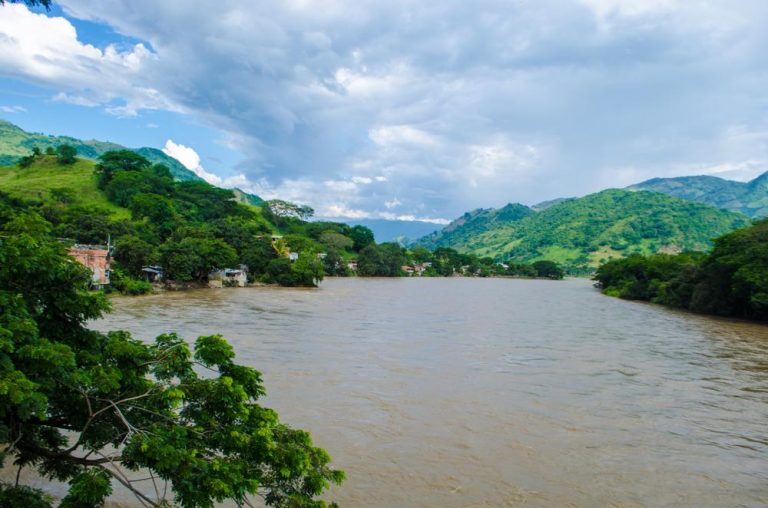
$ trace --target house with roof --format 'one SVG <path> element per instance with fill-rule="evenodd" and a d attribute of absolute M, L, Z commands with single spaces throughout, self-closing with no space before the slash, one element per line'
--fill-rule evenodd
<path fill-rule="evenodd" d="M 78 262 L 90 270 L 92 274 L 90 287 L 96 289 L 102 289 L 110 284 L 110 280 L 111 260 L 109 246 L 97 245 L 75 244 L 69 250 L 69 254 Z"/>
<path fill-rule="evenodd" d="M 209 273 L 208 278 L 208 285 L 213 288 L 230 287 L 245 287 L 247 284 L 247 268 L 245 265 L 241 265 L 237 268 L 228 268 L 215 270 Z"/>

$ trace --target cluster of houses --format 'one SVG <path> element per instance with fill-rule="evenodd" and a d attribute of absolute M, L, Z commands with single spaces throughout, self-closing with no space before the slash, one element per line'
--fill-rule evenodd
<path fill-rule="evenodd" d="M 111 255 L 111 245 L 97 245 L 75 244 L 69 250 L 70 255 L 83 265 L 91 270 L 92 274 L 91 287 L 95 289 L 103 289 L 110 285 Z M 243 287 L 247 285 L 247 266 L 241 265 L 236 268 L 225 268 L 212 271 L 208 277 L 208 283 L 210 287 Z M 162 267 L 153 265 L 142 267 L 142 279 L 152 283 L 164 282 L 165 278 Z M 410 276 L 422 276 L 424 272 L 432 266 L 431 261 L 417 264 L 401 266 L 402 271 Z M 357 260 L 349 260 L 346 267 L 352 271 L 357 271 L 358 265 Z M 300 255 L 296 252 L 286 252 L 287 257 L 294 263 Z M 273 241 L 283 238 L 278 235 L 271 235 Z M 321 252 L 318 257 L 322 259 L 327 255 Z"/>
<path fill-rule="evenodd" d="M 97 245 L 75 244 L 70 247 L 69 254 L 77 261 L 92 272 L 91 289 L 103 289 L 110 285 L 111 257 L 111 245 L 108 241 L 108 245 Z M 247 283 L 247 266 L 241 265 L 236 268 L 227 268 L 214 270 L 208 276 L 209 287 L 244 287 Z M 163 282 L 166 278 L 162 267 L 153 265 L 142 267 L 142 276 L 144 280 L 153 283 Z M 297 261 L 299 257 L 298 252 L 286 252 L 287 256 L 291 262 Z M 272 242 L 283 238 L 279 235 L 271 235 Z M 356 262 L 350 262 L 349 266 L 352 270 L 357 268 Z M 322 259 L 327 255 L 322 253 L 317 255 Z"/>
<path fill-rule="evenodd" d="M 410 265 L 405 265 L 401 266 L 401 270 L 410 276 L 422 276 L 425 271 L 432 266 L 432 262 L 426 262 L 418 264 Z"/>

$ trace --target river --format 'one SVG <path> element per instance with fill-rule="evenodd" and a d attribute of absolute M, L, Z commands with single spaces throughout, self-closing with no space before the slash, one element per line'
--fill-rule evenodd
<path fill-rule="evenodd" d="M 311 431 L 317 444 L 332 453 L 334 465 L 347 471 L 349 479 L 328 496 L 346 507 L 456 507 L 507 506 L 556 507 L 768 506 L 768 326 L 700 316 L 603 296 L 584 280 L 550 281 L 451 278 L 447 279 L 328 279 L 319 290 L 260 288 L 188 291 L 114 300 L 114 313 L 93 325 L 100 329 L 125 329 L 146 340 L 169 330 L 190 338 L 220 332 L 234 345 L 240 361 L 262 370 L 269 394 L 264 404 L 277 409 L 284 421 Z"/>

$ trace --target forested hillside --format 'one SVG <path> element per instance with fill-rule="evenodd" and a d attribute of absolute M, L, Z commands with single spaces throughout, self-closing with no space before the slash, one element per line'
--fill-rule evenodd
<path fill-rule="evenodd" d="M 645 190 L 663 193 L 672 196 L 708 204 L 718 208 L 739 212 L 751 217 L 763 217 L 768 216 L 768 173 L 765 173 L 749 182 L 743 182 L 733 181 L 711 176 L 692 176 L 672 178 L 655 178 L 629 187 L 630 190 Z"/>
<path fill-rule="evenodd" d="M 709 254 L 692 253 L 673 256 L 669 255 L 633 256 L 626 259 L 609 262 L 599 268 L 595 277 L 602 290 L 607 294 L 627 299 L 643 300 L 704 313 L 763 320 L 768 320 L 768 221 L 764 220 L 749 227 L 721 236 L 714 241 L 714 247 Z"/>
<path fill-rule="evenodd" d="M 110 237 L 115 246 L 114 255 L 118 267 L 113 273 L 113 286 L 132 292 L 148 289 L 137 282 L 145 265 L 161 265 L 167 278 L 179 281 L 203 281 L 212 269 L 248 265 L 250 279 L 289 285 L 313 285 L 323 277 L 323 262 L 317 255 L 324 252 L 334 263 L 342 263 L 344 258 L 353 256 L 374 241 L 373 235 L 366 227 L 326 222 L 305 222 L 313 214 L 311 209 L 276 200 L 260 207 L 242 203 L 248 199 L 201 181 L 176 181 L 166 165 L 154 164 L 132 150 L 105 151 L 96 162 L 72 157 L 65 163 L 62 154 L 50 155 L 39 153 L 28 155 L 16 166 L 0 167 L 0 198 L 10 210 L 36 212 L 50 223 L 53 237 L 84 244 L 105 244 Z M 296 252 L 300 257 L 292 263 L 288 258 L 288 252 Z"/>
<path fill-rule="evenodd" d="M 705 250 L 711 247 L 711 239 L 749 224 L 749 219 L 741 214 L 716 209 L 710 206 L 651 192 L 611 189 L 580 198 L 563 201 L 538 212 L 514 204 L 498 210 L 482 210 L 465 215 L 441 231 L 421 239 L 418 243 L 427 247 L 451 247 L 457 250 L 506 261 L 527 262 L 542 259 L 554 260 L 573 273 L 588 272 L 608 260 L 636 253 L 677 252 L 691 250 Z"/>

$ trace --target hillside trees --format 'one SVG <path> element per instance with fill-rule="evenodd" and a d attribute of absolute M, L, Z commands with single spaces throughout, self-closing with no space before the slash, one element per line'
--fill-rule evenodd
<path fill-rule="evenodd" d="M 86 323 L 109 309 L 103 294 L 87 291 L 90 273 L 67 256 L 65 246 L 49 237 L 50 225 L 33 213 L 15 211 L 0 205 L 0 449 L 0 461 L 70 485 L 61 507 L 101 506 L 115 483 L 121 483 L 143 506 L 169 506 L 171 502 L 187 508 L 208 507 L 228 499 L 241 506 L 252 496 L 261 496 L 268 506 L 326 506 L 314 498 L 331 484 L 340 482 L 344 474 L 330 468 L 328 453 L 314 446 L 308 433 L 281 424 L 276 413 L 258 403 L 266 392 L 259 371 L 236 363 L 233 348 L 219 335 L 199 337 L 193 347 L 174 334 L 161 335 L 152 343 L 142 342 L 121 331 L 102 333 L 87 329 Z M 40 492 L 19 485 L 0 486 L 0 506 L 50 507 L 50 501 Z M 197 366 L 205 368 L 206 376 L 197 375 Z"/>
<path fill-rule="evenodd" d="M 763 320 L 768 320 L 768 221 L 761 221 L 752 226 L 719 237 L 714 242 L 715 246 L 709 254 L 685 253 L 678 255 L 631 256 L 625 259 L 608 262 L 598 269 L 595 279 L 606 294 L 628 299 L 645 300 L 698 312 Z"/>
<path fill-rule="evenodd" d="M 401 272 L 401 267 L 405 261 L 404 249 L 399 244 L 391 243 L 383 243 L 379 245 L 371 244 L 361 250 L 358 259 L 358 274 L 365 276 L 375 276 L 392 277 L 399 276 Z"/>
<path fill-rule="evenodd" d="M 56 149 L 56 156 L 58 164 L 66 165 L 73 164 L 76 160 L 77 151 L 75 147 L 68 144 L 59 145 Z"/>

